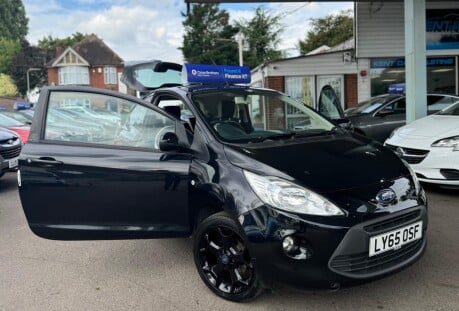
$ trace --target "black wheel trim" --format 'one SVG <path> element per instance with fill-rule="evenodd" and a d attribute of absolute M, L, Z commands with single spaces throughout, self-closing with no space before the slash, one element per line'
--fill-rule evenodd
<path fill-rule="evenodd" d="M 201 271 L 209 285 L 215 290 L 223 295 L 242 295 L 252 287 L 255 273 L 253 264 L 241 237 L 229 227 L 223 225 L 208 227 L 200 237 L 199 246 L 199 264 Z"/>

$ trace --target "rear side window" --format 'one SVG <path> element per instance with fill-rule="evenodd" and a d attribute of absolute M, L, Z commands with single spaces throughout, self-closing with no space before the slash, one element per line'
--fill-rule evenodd
<path fill-rule="evenodd" d="M 58 91 L 50 93 L 46 119 L 45 132 L 45 139 L 48 140 L 114 146 L 134 147 L 154 149 L 159 149 L 159 141 L 165 132 L 175 132 L 175 124 L 173 120 L 158 112 L 134 102 L 112 96 L 102 94 L 79 92 L 67 92 Z"/>
<path fill-rule="evenodd" d="M 454 98 L 449 96 L 433 95 L 428 95 L 427 100 L 427 105 L 428 111 L 439 111 L 444 109 L 456 102 L 455 101 Z"/>

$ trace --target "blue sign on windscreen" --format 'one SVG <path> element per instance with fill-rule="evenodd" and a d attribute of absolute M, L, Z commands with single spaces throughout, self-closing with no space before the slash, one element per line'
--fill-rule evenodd
<path fill-rule="evenodd" d="M 197 64 L 184 64 L 182 71 L 182 78 L 185 83 L 192 83 L 215 84 L 245 84 L 250 83 L 251 76 L 249 67 L 244 66 L 228 66 Z"/>

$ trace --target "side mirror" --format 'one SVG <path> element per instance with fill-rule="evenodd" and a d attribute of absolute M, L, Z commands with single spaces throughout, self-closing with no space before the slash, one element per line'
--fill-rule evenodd
<path fill-rule="evenodd" d="M 161 139 L 159 143 L 159 147 L 161 151 L 182 151 L 186 148 L 179 143 L 179 139 L 177 135 L 175 133 L 171 132 L 166 132 Z"/>
<path fill-rule="evenodd" d="M 341 128 L 348 130 L 350 130 L 352 129 L 352 125 L 351 121 L 345 118 L 341 118 L 339 119 L 334 119 L 333 121 L 338 124 Z"/>

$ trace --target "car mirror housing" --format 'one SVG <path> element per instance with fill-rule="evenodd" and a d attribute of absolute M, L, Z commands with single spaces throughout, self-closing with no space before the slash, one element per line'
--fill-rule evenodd
<path fill-rule="evenodd" d="M 159 143 L 159 147 L 161 151 L 169 152 L 172 151 L 182 152 L 190 150 L 190 146 L 188 140 L 185 128 L 181 122 L 176 122 L 176 129 L 175 133 L 173 132 L 166 132 L 162 137 Z"/>

